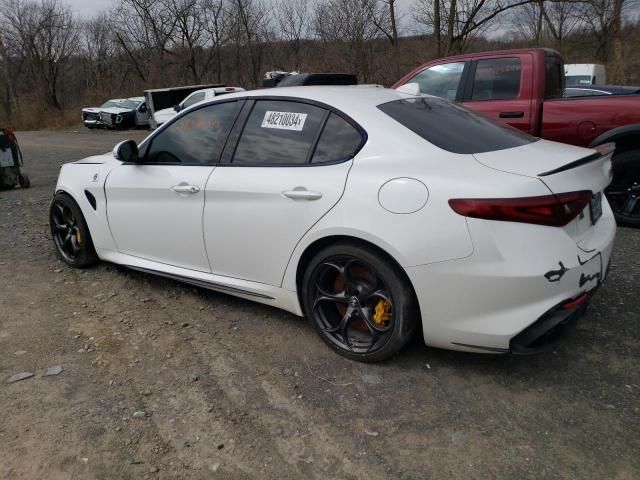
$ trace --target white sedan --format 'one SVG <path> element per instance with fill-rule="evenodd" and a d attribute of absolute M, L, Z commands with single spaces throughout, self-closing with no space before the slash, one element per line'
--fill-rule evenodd
<path fill-rule="evenodd" d="M 584 312 L 589 298 L 605 277 L 612 252 L 616 226 L 609 206 L 602 194 L 611 177 L 610 149 L 592 150 L 545 141 L 497 124 L 441 99 L 373 87 L 297 87 L 232 94 L 186 109 L 138 145 L 131 141 L 121 143 L 110 153 L 63 165 L 50 209 L 51 232 L 60 257 L 72 267 L 87 267 L 100 259 L 282 308 L 308 318 L 326 344 L 345 357 L 361 361 L 382 361 L 397 352 L 419 331 L 427 345 L 473 352 L 498 353 L 529 353 L 547 348 Z"/>

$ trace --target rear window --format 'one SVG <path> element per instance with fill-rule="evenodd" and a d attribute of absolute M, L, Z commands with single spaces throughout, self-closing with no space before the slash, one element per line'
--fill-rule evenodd
<path fill-rule="evenodd" d="M 429 98 L 424 97 L 392 101 L 378 106 L 383 112 L 429 142 L 438 147 L 453 153 L 464 154 L 480 153 L 513 148 L 535 142 L 536 138 L 518 130 L 494 122 L 467 109 L 438 98 Z"/>
<path fill-rule="evenodd" d="M 565 86 L 564 67 L 562 61 L 559 57 L 548 55 L 546 57 L 545 99 L 563 98 Z"/>

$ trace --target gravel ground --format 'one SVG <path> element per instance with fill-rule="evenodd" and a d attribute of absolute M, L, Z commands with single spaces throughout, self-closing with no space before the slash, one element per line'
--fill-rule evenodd
<path fill-rule="evenodd" d="M 639 324 L 640 232 L 620 228 L 610 276 L 572 337 L 556 351 L 533 357 L 472 355 L 431 349 L 416 341 L 394 359 L 378 366 L 350 362 L 329 351 L 304 320 L 278 310 L 103 263 L 85 272 L 67 268 L 57 259 L 48 229 L 48 206 L 61 163 L 108 150 L 123 137 L 143 138 L 146 132 L 25 132 L 18 135 L 33 188 L 0 192 L 0 479 L 115 479 L 366 478 L 423 479 L 427 478 L 640 479 L 640 365 Z M 23 371 L 34 376 L 11 384 L 7 379 Z M 47 368 L 62 366 L 61 374 L 44 376 Z"/>

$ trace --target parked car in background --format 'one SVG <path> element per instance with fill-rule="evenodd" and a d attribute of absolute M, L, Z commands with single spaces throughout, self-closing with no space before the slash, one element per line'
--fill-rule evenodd
<path fill-rule="evenodd" d="M 537 137 L 585 147 L 595 147 L 611 142 L 617 144 L 613 160 L 613 180 L 606 192 L 619 225 L 640 226 L 640 95 L 610 95 L 564 98 L 565 82 L 563 61 L 559 53 L 553 50 L 537 48 L 467 54 L 434 60 L 419 67 L 401 79 L 393 86 L 408 92 L 428 94 L 445 98 Z"/>
<path fill-rule="evenodd" d="M 103 126 L 107 128 L 118 129 L 134 128 L 145 127 L 149 125 L 149 114 L 146 102 L 144 97 L 133 97 L 122 101 L 110 107 L 100 109 L 100 120 Z"/>
<path fill-rule="evenodd" d="M 569 87 L 565 88 L 564 97 L 566 98 L 590 96 L 615 95 L 625 95 L 640 94 L 640 87 L 620 86 L 598 85 L 594 85 L 589 87 Z"/>
<path fill-rule="evenodd" d="M 167 108 L 154 112 L 154 121 L 156 128 L 162 125 L 177 115 L 181 111 L 195 104 L 203 101 L 210 100 L 217 96 L 232 93 L 245 91 L 245 89 L 238 87 L 228 87 L 220 87 L 198 90 L 190 94 L 180 103 L 170 108 Z"/>
<path fill-rule="evenodd" d="M 604 65 L 596 64 L 565 64 L 564 68 L 566 81 L 566 86 L 573 86 L 604 85 L 606 84 L 606 71 Z"/>
<path fill-rule="evenodd" d="M 155 113 L 161 110 L 174 107 L 179 104 L 188 96 L 192 93 L 201 90 L 213 88 L 227 87 L 223 84 L 200 84 L 202 85 L 181 86 L 146 90 L 144 94 L 149 112 L 150 116 L 150 129 L 156 129 L 158 126 L 155 120 Z"/>
<path fill-rule="evenodd" d="M 100 118 L 100 113 L 102 109 L 112 108 L 117 106 L 127 99 L 112 99 L 107 101 L 99 107 L 90 107 L 82 109 L 82 121 L 85 126 L 90 129 L 102 127 L 103 125 Z"/>
<path fill-rule="evenodd" d="M 581 317 L 591 296 L 606 277 L 617 227 L 603 191 L 609 181 L 611 149 L 603 148 L 602 152 L 538 139 L 495 122 L 439 98 L 410 96 L 390 89 L 323 86 L 250 91 L 201 102 L 189 108 L 138 145 L 132 141 L 121 142 L 109 153 L 63 165 L 50 208 L 50 227 L 57 253 L 70 267 L 85 268 L 100 259 L 278 307 L 305 317 L 329 347 L 349 359 L 371 362 L 387 359 L 409 342 L 415 333 L 422 334 L 426 345 L 482 353 L 533 353 L 552 347 L 566 326 Z"/>

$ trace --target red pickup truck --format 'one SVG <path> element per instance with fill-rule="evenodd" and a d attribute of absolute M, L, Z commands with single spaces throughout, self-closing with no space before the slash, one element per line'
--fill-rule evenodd
<path fill-rule="evenodd" d="M 614 141 L 617 147 L 613 159 L 613 180 L 606 193 L 619 225 L 640 226 L 640 95 L 613 95 L 564 98 L 564 63 L 559 53 L 549 49 L 536 48 L 467 54 L 437 59 L 420 66 L 397 82 L 394 86 L 408 92 L 434 95 L 460 103 L 466 107 L 538 137 L 579 146 L 594 147 Z"/>

